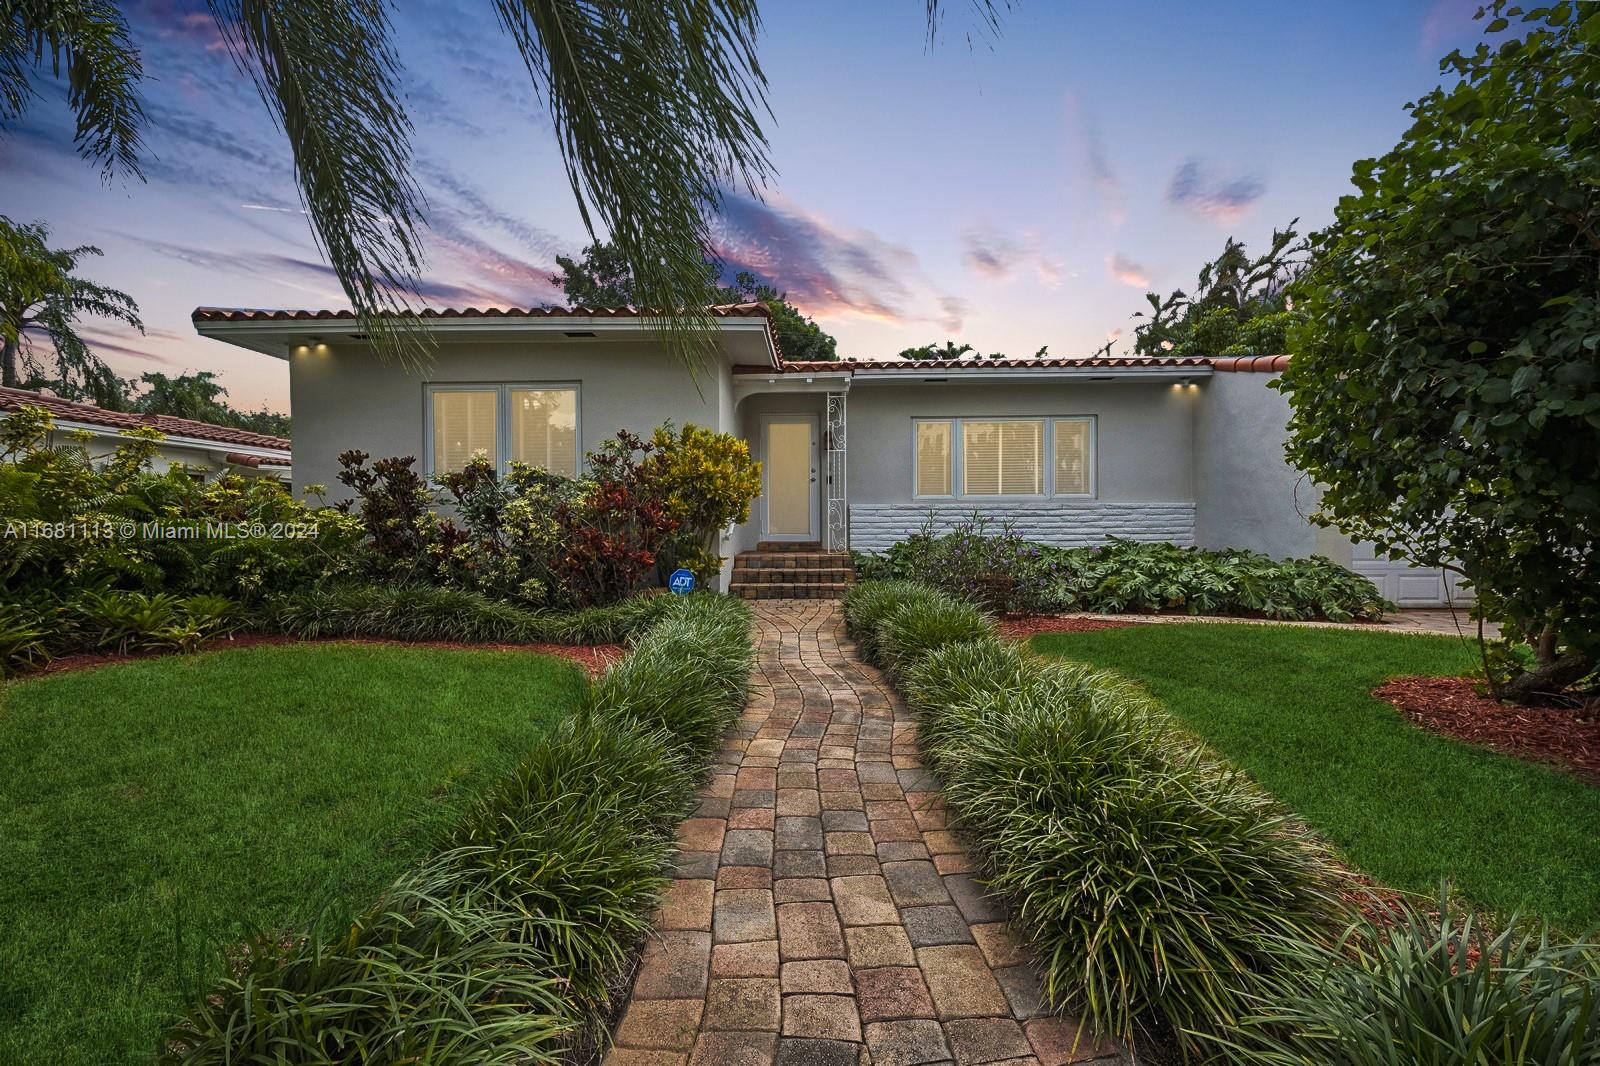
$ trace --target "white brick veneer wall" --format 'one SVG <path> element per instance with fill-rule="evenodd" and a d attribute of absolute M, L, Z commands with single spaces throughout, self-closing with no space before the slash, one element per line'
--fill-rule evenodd
<path fill-rule="evenodd" d="M 857 551 L 880 552 L 920 529 L 931 516 L 938 527 L 945 529 L 980 512 L 997 532 L 1002 523 L 1009 522 L 1015 531 L 1028 539 L 1049 545 L 1068 547 L 1100 544 L 1112 536 L 1147 542 L 1169 541 L 1185 547 L 1194 543 L 1195 506 L 1191 503 L 1110 504 L 1057 502 L 1049 504 L 934 505 L 858 504 L 850 506 L 850 546 Z"/>

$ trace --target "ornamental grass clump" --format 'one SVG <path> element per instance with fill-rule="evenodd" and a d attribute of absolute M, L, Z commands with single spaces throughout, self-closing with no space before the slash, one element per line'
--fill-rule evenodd
<path fill-rule="evenodd" d="M 1339 911 L 1327 856 L 1265 793 L 1182 737 L 1143 693 L 1120 678 L 1076 665 L 1052 665 L 996 638 L 974 609 L 932 589 L 901 586 L 888 592 L 863 586 L 846 600 L 853 629 L 875 622 L 874 659 L 892 670 L 917 715 L 923 749 L 962 825 L 973 834 L 987 883 L 1012 901 L 1017 927 L 1030 935 L 1043 965 L 1045 993 L 1053 1004 L 1074 1009 L 1093 1030 L 1124 1038 L 1149 1028 L 1170 1034 L 1189 1055 L 1207 1052 L 1238 1021 L 1267 978 L 1281 969 L 1284 941 L 1328 942 Z"/>
<path fill-rule="evenodd" d="M 856 640 L 860 653 L 869 660 L 875 660 L 877 651 L 876 635 L 880 623 L 890 614 L 907 603 L 924 601 L 931 590 L 927 586 L 914 581 L 888 580 L 873 580 L 854 585 L 842 603 L 842 611 L 848 633 Z"/>
<path fill-rule="evenodd" d="M 561 1063 L 592 1057 L 664 887 L 677 824 L 692 809 L 697 781 L 721 733 L 743 705 L 752 657 L 747 609 L 721 597 L 694 596 L 663 602 L 629 658 L 609 669 L 573 717 L 526 755 L 511 774 L 484 790 L 419 870 L 400 879 L 377 903 L 350 922 L 328 920 L 309 930 L 265 932 L 249 941 L 230 977 L 202 996 L 168 1034 L 163 1058 L 182 1063 L 294 1062 Z"/>
<path fill-rule="evenodd" d="M 1452 907 L 1446 891 L 1435 914 L 1401 903 L 1393 923 L 1381 929 L 1359 922 L 1334 946 L 1288 942 L 1298 979 L 1269 989 L 1243 1024 L 1233 1059 L 1256 1066 L 1291 1066 L 1310 1061 L 1335 1066 L 1449 1066 L 1461 1063 L 1492 1063 L 1507 1066 L 1582 1066 L 1600 1061 L 1600 945 L 1555 942 L 1547 931 L 1536 936 L 1520 930 L 1515 919 L 1497 934 L 1486 929 L 1480 918 Z"/>

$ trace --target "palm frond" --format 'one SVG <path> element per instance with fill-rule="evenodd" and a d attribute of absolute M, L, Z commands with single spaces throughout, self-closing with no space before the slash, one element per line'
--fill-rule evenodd
<path fill-rule="evenodd" d="M 210 7 L 236 60 L 249 72 L 275 120 L 290 140 L 301 197 L 318 243 L 368 332 L 382 350 L 415 364 L 427 353 L 427 340 L 412 308 L 423 260 L 418 234 L 422 224 L 423 195 L 411 175 L 411 123 L 397 88 L 398 65 L 390 38 L 389 5 L 383 0 L 307 0 L 286 5 L 260 0 L 212 0 Z"/>
<path fill-rule="evenodd" d="M 138 161 L 145 115 L 138 95 L 143 76 L 141 55 L 130 43 L 126 20 L 110 0 L 28 0 L 8 4 L 0 20 L 0 126 L 20 118 L 34 95 L 28 75 L 48 58 L 53 76 L 67 76 L 69 104 L 76 116 L 75 144 L 83 157 L 98 162 L 107 181 L 119 170 L 142 178 Z"/>
<path fill-rule="evenodd" d="M 710 356 L 714 324 L 704 309 L 717 297 L 702 264 L 709 237 L 708 217 L 729 185 L 742 185 L 753 194 L 770 174 L 767 146 L 755 113 L 766 108 L 765 81 L 754 50 L 760 19 L 753 0 L 630 0 L 601 6 L 572 0 L 496 0 L 497 10 L 549 107 L 569 180 L 591 236 L 601 222 L 632 268 L 636 302 L 649 312 L 670 351 L 691 365 Z"/>

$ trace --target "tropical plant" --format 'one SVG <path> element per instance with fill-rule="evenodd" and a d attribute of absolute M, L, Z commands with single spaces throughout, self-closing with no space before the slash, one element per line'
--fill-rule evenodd
<path fill-rule="evenodd" d="M 1018 927 L 1028 931 L 1041 964 L 1046 996 L 1052 1004 L 1078 1012 L 1091 1031 L 1125 1038 L 1151 1028 L 1175 1039 L 1189 1056 L 1215 1050 L 1291 957 L 1279 942 L 1327 942 L 1339 911 L 1328 855 L 1248 778 L 1218 762 L 1177 731 L 1141 691 L 1119 678 L 1074 664 L 1050 664 L 994 637 L 970 606 L 924 585 L 866 582 L 849 591 L 844 602 L 847 627 L 875 661 L 891 669 L 918 719 L 922 751 L 976 846 L 986 884 L 1011 900 Z"/>
<path fill-rule="evenodd" d="M 76 276 L 82 259 L 103 254 L 99 248 L 87 245 L 64 249 L 50 248 L 48 227 L 44 223 L 20 224 L 0 215 L 0 383 L 7 387 L 50 388 L 68 399 L 88 398 L 114 409 L 124 400 L 126 386 L 92 350 L 77 329 L 78 318 L 89 316 L 121 321 L 143 332 L 137 306 L 129 295 Z M 0 34 L 0 102 L 4 102 L 7 89 L 4 69 L 5 37 Z M 41 333 L 50 345 L 49 362 L 43 355 L 35 338 Z M 8 109 L 0 103 L 0 122 Z"/>
<path fill-rule="evenodd" d="M 145 390 L 140 393 L 134 382 L 128 382 L 126 394 L 132 397 L 129 407 L 137 412 L 185 418 L 272 435 L 287 436 L 291 428 L 290 416 L 263 408 L 257 411 L 239 411 L 220 398 L 227 395 L 227 389 L 215 382 L 216 375 L 209 371 L 197 371 L 170 376 L 156 371 L 143 373 L 138 380 Z"/>
<path fill-rule="evenodd" d="M 748 522 L 750 505 L 761 492 L 761 464 L 751 458 L 748 444 L 738 437 L 690 424 L 676 432 L 669 422 L 656 430 L 651 440 L 656 449 L 650 461 L 659 469 L 669 511 L 679 522 L 676 547 L 663 562 L 664 568 L 685 564 L 705 580 L 720 571 L 719 540 L 728 526 Z"/>
<path fill-rule="evenodd" d="M 1355 193 L 1341 200 L 1332 225 L 1316 235 L 1310 269 L 1292 288 L 1305 322 L 1291 334 L 1292 363 L 1279 382 L 1291 405 L 1289 459 L 1324 487 L 1315 519 L 1427 567 L 1459 569 L 1471 581 L 1481 615 L 1536 650 L 1537 666 L 1495 686 L 1503 697 L 1526 701 L 1556 695 L 1600 664 L 1600 300 L 1593 285 L 1600 264 L 1600 154 L 1593 151 L 1594 101 L 1600 94 L 1600 7 L 1564 2 L 1525 11 L 1496 1 L 1482 15 L 1493 34 L 1521 14 L 1522 34 L 1442 61 L 1450 82 L 1410 105 L 1412 125 L 1389 154 L 1354 165 Z"/>
<path fill-rule="evenodd" d="M 1565 942 L 1547 931 L 1528 933 L 1512 918 L 1497 933 L 1486 927 L 1482 917 L 1460 910 L 1444 892 L 1433 914 L 1405 902 L 1394 903 L 1384 924 L 1356 923 L 1335 946 L 1297 941 L 1284 945 L 1294 956 L 1293 977 L 1263 996 L 1241 1027 L 1231 1059 L 1260 1066 L 1288 1066 L 1312 1060 L 1332 1066 L 1452 1066 L 1459 1063 L 1494 1063 L 1500 1066 L 1573 1066 L 1600 1061 L 1600 945 Z"/>
<path fill-rule="evenodd" d="M 1253 615 L 1290 620 L 1325 618 L 1333 621 L 1376 620 L 1391 606 L 1367 579 L 1322 557 L 1277 560 L 1242 549 L 1209 550 L 1112 538 L 1100 546 L 1062 549 L 1029 542 L 1005 524 L 993 533 L 985 518 L 956 521 L 944 532 L 930 520 L 915 534 L 879 555 L 856 554 L 856 568 L 860 577 L 915 579 L 987 606 L 1017 612 L 1099 611 L 1108 613 L 1181 611 L 1192 614 Z"/>

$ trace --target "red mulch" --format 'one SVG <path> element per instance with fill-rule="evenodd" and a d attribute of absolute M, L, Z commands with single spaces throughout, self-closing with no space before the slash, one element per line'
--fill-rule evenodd
<path fill-rule="evenodd" d="M 201 652 L 298 643 L 360 643 L 422 648 L 530 652 L 552 655 L 576 662 L 592 676 L 598 676 L 608 666 L 624 657 L 627 649 L 621 644 L 582 645 L 471 643 L 443 641 L 405 641 L 366 637 L 339 637 L 308 639 L 282 635 L 245 633 L 207 641 L 200 647 Z M 100 653 L 77 653 L 58 657 L 39 668 L 26 671 L 24 676 L 33 677 L 124 663 L 175 654 L 169 651 L 147 651 L 128 654 Z"/>
<path fill-rule="evenodd" d="M 1023 640 L 1040 633 L 1086 632 L 1135 626 L 1143 623 L 1111 619 L 1067 618 L 1051 616 L 1014 616 L 1001 619 L 997 625 L 1002 636 Z"/>
<path fill-rule="evenodd" d="M 1505 704 L 1478 693 L 1469 678 L 1396 677 L 1373 691 L 1373 695 L 1391 703 L 1410 720 L 1424 729 L 1526 760 L 1553 765 L 1593 784 L 1600 785 L 1600 709 L 1547 709 Z"/>

